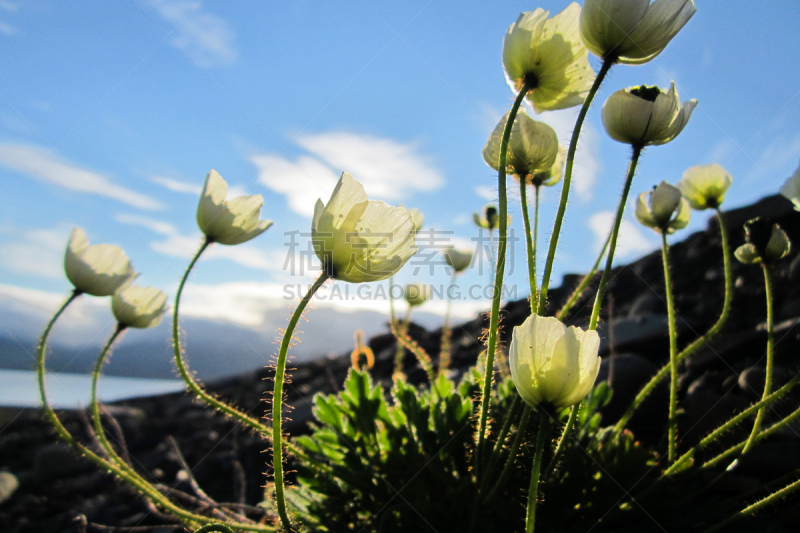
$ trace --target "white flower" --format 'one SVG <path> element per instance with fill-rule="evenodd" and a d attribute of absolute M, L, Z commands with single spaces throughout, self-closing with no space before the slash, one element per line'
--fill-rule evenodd
<path fill-rule="evenodd" d="M 414 223 L 408 210 L 398 207 L 391 207 L 382 202 L 368 200 L 363 186 L 347 173 L 342 173 L 328 203 L 317 200 L 312 225 L 312 241 L 317 255 L 323 264 L 323 268 L 332 278 L 355 283 L 384 280 L 395 274 L 416 252 Z"/>
<path fill-rule="evenodd" d="M 509 28 L 504 39 L 502 57 L 507 80 L 514 91 L 519 92 L 525 82 L 531 88 L 527 96 L 531 101 L 536 112 L 569 108 L 583 103 L 594 81 L 595 74 L 588 62 L 588 53 L 581 38 L 579 25 L 580 7 L 574 1 L 559 14 L 548 20 L 549 12 L 539 8 L 532 12 L 524 12 Z"/>
<path fill-rule="evenodd" d="M 689 203 L 681 194 L 679 189 L 663 181 L 650 192 L 640 194 L 638 199 L 635 216 L 640 223 L 659 232 L 672 233 L 687 226 L 691 214 Z M 647 201 L 649 197 L 649 206 Z"/>
<path fill-rule="evenodd" d="M 530 175 L 551 170 L 555 163 L 559 152 L 558 138 L 553 128 L 547 124 L 532 119 L 520 109 L 513 123 L 507 151 L 506 166 L 509 173 L 520 178 L 526 178 Z M 493 131 L 483 150 L 484 161 L 495 170 L 499 170 L 500 149 L 503 133 L 507 123 L 509 113 L 507 112 L 501 119 Z"/>
<path fill-rule="evenodd" d="M 683 179 L 678 182 L 677 186 L 683 195 L 689 202 L 692 208 L 699 210 L 719 207 L 723 201 L 727 190 L 732 182 L 731 176 L 724 168 L 717 164 L 692 166 L 683 173 Z"/>
<path fill-rule="evenodd" d="M 535 173 L 527 177 L 527 183 L 537 187 L 545 186 L 549 187 L 558 183 L 562 177 L 567 153 L 567 149 L 564 147 L 559 145 L 556 159 L 554 163 L 549 169 Z"/>
<path fill-rule="evenodd" d="M 421 230 L 424 223 L 425 217 L 419 209 L 415 208 L 410 208 L 412 209 L 408 209 L 410 215 L 411 215 L 416 231 Z"/>
<path fill-rule="evenodd" d="M 125 252 L 119 247 L 107 244 L 90 245 L 87 237 L 82 229 L 75 227 L 71 234 L 65 255 L 65 270 L 68 278 L 78 292 L 98 296 L 108 296 L 113 294 L 122 287 L 131 282 L 135 277 L 135 272 Z"/>
<path fill-rule="evenodd" d="M 652 3 L 648 0 L 585 0 L 580 18 L 580 29 L 586 47 L 593 53 L 602 58 L 609 58 L 619 63 L 632 64 L 641 64 L 650 61 L 663 51 L 667 45 L 695 13 L 696 9 L 692 0 L 656 0 Z"/>
<path fill-rule="evenodd" d="M 788 178 L 780 190 L 780 193 L 794 204 L 795 210 L 800 211 L 800 165 L 798 168 L 790 178 Z"/>
<path fill-rule="evenodd" d="M 514 328 L 509 353 L 509 359 L 512 378 L 522 399 L 532 407 L 542 402 L 552 404 L 557 408 L 573 405 L 581 401 L 593 388 L 600 366 L 598 354 L 600 341 L 597 332 L 593 330 L 584 331 L 574 326 L 568 327 L 554 317 L 543 317 L 533 313 L 521 325 Z"/>
<path fill-rule="evenodd" d="M 143 329 L 153 327 L 159 324 L 166 310 L 166 303 L 167 297 L 165 293 L 152 287 L 143 287 L 134 285 L 117 292 L 112 298 L 112 311 L 119 324 L 123 326 Z"/>
<path fill-rule="evenodd" d="M 446 263 L 453 268 L 456 273 L 463 271 L 471 265 L 473 254 L 473 252 L 468 250 L 458 250 L 453 247 L 448 247 L 441 251 Z"/>
<path fill-rule="evenodd" d="M 262 195 L 242 196 L 226 201 L 228 186 L 226 182 L 213 168 L 207 175 L 197 210 L 197 221 L 198 225 L 209 241 L 227 245 L 233 245 L 245 242 L 261 234 L 273 224 L 271 220 L 259 220 L 263 199 Z"/>
<path fill-rule="evenodd" d="M 431 298 L 432 290 L 431 285 L 423 283 L 410 283 L 405 286 L 404 293 L 404 297 L 408 304 L 412 307 L 420 306 L 421 305 Z"/>
<path fill-rule="evenodd" d="M 613 93 L 604 104 L 602 111 L 602 117 L 605 128 L 609 136 L 618 141 L 640 148 L 649 145 L 660 145 L 673 140 L 683 129 L 688 122 L 697 101 L 693 99 L 682 104 L 672 81 L 669 91 L 665 92 L 657 87 L 640 86 L 627 88 Z"/>

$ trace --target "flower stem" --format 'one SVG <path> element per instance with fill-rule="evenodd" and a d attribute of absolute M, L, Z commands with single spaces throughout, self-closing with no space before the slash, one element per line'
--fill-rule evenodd
<path fill-rule="evenodd" d="M 282 523 L 287 532 L 292 531 L 291 524 L 286 509 L 284 490 L 283 473 L 282 430 L 281 426 L 282 420 L 283 386 L 288 350 L 292 340 L 295 327 L 305 308 L 313 296 L 329 277 L 329 274 L 323 271 L 300 302 L 292 315 L 282 339 L 275 371 L 275 381 L 273 397 L 272 416 L 273 460 L 275 490 L 278 513 Z"/>
<path fill-rule="evenodd" d="M 704 533 L 713 533 L 722 529 L 736 520 L 753 514 L 757 511 L 789 495 L 800 487 L 800 479 L 799 479 L 768 496 L 754 503 L 728 518 L 722 522 L 706 530 Z"/>
<path fill-rule="evenodd" d="M 726 322 L 730 313 L 733 290 L 733 283 L 730 248 L 727 230 L 722 212 L 717 208 L 717 218 L 719 223 L 723 258 L 725 294 L 721 313 L 714 325 L 703 335 L 697 339 L 679 353 L 676 361 L 681 362 L 715 336 L 722 328 Z M 659 371 L 640 391 L 627 410 L 616 424 L 614 429 L 615 435 L 619 436 L 636 410 L 663 379 L 670 373 L 671 362 L 663 366 Z"/>
<path fill-rule="evenodd" d="M 535 517 L 542 458 L 544 446 L 547 441 L 547 434 L 550 432 L 551 420 L 547 413 L 541 411 L 539 429 L 537 435 L 537 439 L 531 475 L 528 497 L 526 515 L 526 533 L 534 533 Z"/>
<path fill-rule="evenodd" d="M 560 454 L 566 446 L 567 439 L 576 420 L 580 406 L 580 402 L 572 406 L 568 420 L 565 425 L 553 456 L 545 470 L 545 477 L 549 476 L 555 469 L 557 465 L 557 461 Z"/>
<path fill-rule="evenodd" d="M 208 517 L 195 514 L 178 507 L 151 485 L 143 480 L 137 475 L 132 474 L 122 468 L 117 464 L 101 457 L 75 439 L 64 426 L 50 404 L 47 396 L 45 384 L 45 371 L 46 343 L 52 328 L 56 321 L 64 311 L 81 293 L 74 291 L 49 322 L 41 338 L 37 354 L 37 375 L 45 416 L 53 426 L 60 437 L 81 454 L 107 472 L 114 474 L 134 487 L 140 492 L 178 518 L 189 527 L 196 528 L 201 526 L 209 521 Z M 242 531 L 275 531 L 269 527 L 239 523 L 231 524 Z"/>
<path fill-rule="evenodd" d="M 479 492 L 483 493 L 499 458 L 505 443 L 506 438 L 513 423 L 516 419 L 522 402 L 521 397 L 517 394 L 514 399 L 499 433 L 484 473 Z"/>
<path fill-rule="evenodd" d="M 605 58 L 601 67 L 579 113 L 573 132 L 568 150 L 560 202 L 556 217 L 547 255 L 541 287 L 537 313 L 542 316 L 546 309 L 549 282 L 552 271 L 555 254 L 568 199 L 578 141 L 582 126 L 591 104 L 599 88 L 614 62 L 615 58 Z"/>
<path fill-rule="evenodd" d="M 605 267 L 598 288 L 590 320 L 589 329 L 596 330 L 601 306 L 607 284 L 613 264 L 613 259 L 622 218 L 635 171 L 642 148 L 634 145 L 628 171 L 621 198 L 618 206 L 614 223 L 612 230 L 609 248 Z"/>
<path fill-rule="evenodd" d="M 485 502 L 490 502 L 504 485 L 507 478 L 511 471 L 512 466 L 516 460 L 518 450 L 526 433 L 529 419 L 531 412 L 531 407 L 525 404 L 517 429 L 517 433 L 510 449 L 507 460 L 496 483 L 486 497 Z"/>
<path fill-rule="evenodd" d="M 393 376 L 394 380 L 400 378 L 403 374 L 404 367 L 403 362 L 403 357 L 405 353 L 405 347 L 399 338 L 402 336 L 407 336 L 410 322 L 412 307 L 409 305 L 407 312 L 401 325 L 400 326 L 397 337 L 397 346 L 394 361 Z"/>
<path fill-rule="evenodd" d="M 771 266 L 766 264 L 762 263 L 762 267 L 764 278 L 767 311 L 766 312 L 767 343 L 765 384 L 762 396 L 762 401 L 767 398 L 770 394 L 772 382 L 774 359 L 774 333 L 773 300 L 771 270 Z M 754 424 L 750 435 L 741 454 L 746 455 L 751 449 L 760 430 L 766 409 L 767 408 L 763 407 L 758 410 Z"/>
<path fill-rule="evenodd" d="M 567 315 L 578 299 L 584 292 L 589 284 L 595 276 L 600 264 L 608 249 L 611 237 L 611 232 L 610 232 L 592 268 L 583 278 L 580 283 L 572 293 L 565 304 L 558 312 L 556 316 L 558 319 L 563 321 L 566 315 Z"/>
<path fill-rule="evenodd" d="M 666 230 L 662 230 L 662 260 L 664 272 L 665 288 L 668 312 L 669 345 L 670 365 L 670 391 L 668 425 L 668 461 L 671 463 L 675 461 L 677 440 L 677 400 L 678 378 L 677 341 L 675 310 L 672 281 L 670 272 L 669 249 Z"/>
<path fill-rule="evenodd" d="M 99 442 L 111 460 L 115 461 L 122 468 L 127 469 L 128 465 L 118 455 L 113 448 L 107 437 L 103 428 L 97 395 L 97 391 L 100 374 L 102 367 L 113 344 L 125 330 L 125 326 L 118 324 L 114 331 L 99 355 L 92 374 L 91 391 L 90 399 L 94 429 Z"/>
<path fill-rule="evenodd" d="M 538 306 L 538 295 L 536 279 L 536 258 L 535 237 L 532 233 L 530 221 L 528 209 L 527 194 L 527 185 L 525 176 L 520 176 L 519 184 L 520 188 L 520 197 L 526 243 L 528 272 L 530 291 L 530 303 L 531 313 L 535 312 Z M 535 219 L 538 224 L 538 186 L 536 189 L 536 212 Z"/>
<path fill-rule="evenodd" d="M 448 289 L 447 296 L 446 312 L 442 329 L 442 333 L 440 349 L 438 375 L 446 374 L 449 370 L 450 362 L 451 343 L 452 333 L 450 326 L 450 318 L 452 303 L 450 296 L 449 287 L 455 285 L 457 273 L 454 268 Z"/>
<path fill-rule="evenodd" d="M 514 120 L 521 104 L 530 87 L 524 84 L 511 107 L 502 138 L 500 147 L 498 181 L 499 207 L 498 250 L 495 263 L 495 275 L 485 366 L 483 376 L 483 383 L 478 430 L 477 446 L 475 450 L 475 462 L 476 472 L 480 476 L 481 452 L 484 445 L 490 403 L 494 369 L 495 349 L 496 351 L 499 323 L 499 315 L 502 292 L 507 239 L 507 203 L 506 162 L 508 146 Z"/>
<path fill-rule="evenodd" d="M 200 398 L 208 404 L 266 436 L 270 433 L 271 429 L 260 421 L 221 401 L 215 398 L 204 390 L 190 374 L 184 360 L 180 340 L 179 315 L 179 306 L 181 297 L 185 284 L 192 269 L 202 254 L 213 242 L 205 238 L 203 243 L 189 264 L 179 284 L 175 300 L 172 328 L 174 355 L 176 366 L 181 376 L 193 394 Z"/>

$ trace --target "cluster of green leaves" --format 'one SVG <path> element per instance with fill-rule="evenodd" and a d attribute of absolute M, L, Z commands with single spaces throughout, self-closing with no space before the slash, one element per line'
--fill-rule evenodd
<path fill-rule="evenodd" d="M 479 495 L 474 469 L 474 428 L 479 386 L 479 372 L 468 372 L 457 386 L 441 375 L 430 388 L 418 389 L 398 379 L 389 392 L 371 381 L 368 373 L 352 369 L 340 394 L 315 396 L 315 413 L 318 423 L 312 434 L 295 440 L 308 459 L 298 463 L 299 487 L 291 490 L 290 498 L 299 518 L 310 531 L 514 531 L 524 528 L 525 502 L 539 413 L 534 412 L 528 422 L 522 446 L 500 491 L 487 503 L 484 494 Z M 659 473 L 656 453 L 637 442 L 629 431 L 617 439 L 603 424 L 599 411 L 612 395 L 605 382 L 595 389 L 579 410 L 578 427 L 552 473 L 544 478 L 540 496 L 546 501 L 536 525 L 541 531 L 633 531 L 634 525 L 644 532 L 655 526 L 650 517 L 654 512 L 665 523 L 684 523 L 689 515 L 673 516 L 676 500 L 685 492 L 680 479 L 647 492 Z M 516 392 L 510 380 L 497 384 L 493 401 L 495 419 L 488 444 L 493 447 L 505 414 L 510 413 Z M 491 487 L 497 480 L 518 428 L 518 416 L 501 450 L 502 455 L 494 472 L 486 473 Z M 552 457 L 556 434 L 545 453 L 545 465 Z M 568 408 L 557 415 L 562 423 L 567 420 Z M 645 512 L 636 498 L 643 495 L 647 502 Z"/>

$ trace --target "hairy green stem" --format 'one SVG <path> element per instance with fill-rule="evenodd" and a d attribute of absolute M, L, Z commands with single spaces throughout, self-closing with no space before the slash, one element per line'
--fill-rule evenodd
<path fill-rule="evenodd" d="M 528 423 L 532 410 L 530 406 L 526 404 L 523 410 L 514 440 L 510 449 L 507 459 L 500 476 L 489 493 L 487 495 L 485 499 L 486 503 L 490 502 L 497 494 L 504 485 L 513 465 L 516 460 L 517 453 L 527 430 Z"/>
<path fill-rule="evenodd" d="M 542 316 L 546 309 L 549 282 L 552 271 L 554 259 L 563 220 L 567 205 L 573 171 L 574 162 L 578 141 L 582 126 L 591 104 L 600 86 L 616 59 L 611 57 L 604 59 L 601 67 L 579 113 L 572 135 L 566 160 L 565 171 L 560 202 L 556 217 L 547 255 L 539 297 L 538 309 L 537 313 Z"/>
<path fill-rule="evenodd" d="M 81 293 L 74 291 L 49 322 L 41 338 L 37 354 L 37 374 L 41 397 L 45 416 L 55 429 L 59 436 L 77 451 L 105 471 L 117 476 L 132 486 L 190 527 L 198 527 L 209 522 L 209 518 L 204 516 L 195 514 L 178 507 L 151 485 L 143 481 L 139 476 L 133 475 L 115 463 L 100 456 L 76 440 L 64 426 L 50 404 L 47 396 L 45 382 L 45 365 L 47 340 L 54 324 L 64 311 Z M 274 531 L 274 528 L 240 523 L 234 523 L 236 528 L 243 531 L 259 531 L 263 532 Z"/>
<path fill-rule="evenodd" d="M 762 264 L 766 298 L 767 339 L 766 364 L 766 370 L 764 388 L 762 395 L 762 401 L 770 395 L 772 383 L 774 360 L 774 328 L 773 305 L 773 297 L 771 273 L 771 265 Z M 744 455 L 750 451 L 760 430 L 763 419 L 767 408 L 763 407 L 758 410 L 751 433 L 741 455 Z"/>
<path fill-rule="evenodd" d="M 733 282 L 730 247 L 727 230 L 722 212 L 717 208 L 717 217 L 720 229 L 724 271 L 724 282 L 725 292 L 722 311 L 717 320 L 706 333 L 697 339 L 679 353 L 677 357 L 678 364 L 684 360 L 712 338 L 719 332 L 727 321 L 730 313 L 733 293 Z M 644 386 L 615 426 L 614 431 L 616 436 L 619 436 L 635 411 L 644 401 L 655 388 L 670 372 L 671 361 L 661 368 L 657 374 Z"/>
<path fill-rule="evenodd" d="M 572 406 L 568 420 L 565 425 L 553 456 L 544 472 L 545 478 L 547 478 L 555 469 L 557 465 L 557 461 L 559 456 L 565 447 L 571 430 L 575 423 L 580 406 L 580 402 Z"/>
<path fill-rule="evenodd" d="M 530 291 L 530 302 L 531 314 L 537 309 L 537 299 L 538 295 L 536 279 L 536 250 L 534 242 L 535 237 L 532 233 L 528 209 L 527 194 L 527 185 L 525 176 L 520 176 L 519 179 L 521 208 L 523 217 L 523 222 L 525 235 L 527 256 L 528 272 Z M 538 222 L 538 186 L 536 191 L 536 214 L 535 218 Z"/>
<path fill-rule="evenodd" d="M 755 439 L 756 443 L 770 436 L 786 427 L 800 417 L 800 407 L 789 415 L 758 434 Z M 713 467 L 734 454 L 743 449 L 748 439 L 734 446 L 705 462 L 700 468 L 705 469 Z M 778 391 L 769 397 L 772 399 L 778 394 Z"/>
<path fill-rule="evenodd" d="M 499 221 L 498 250 L 495 265 L 495 274 L 485 366 L 483 374 L 483 382 L 476 449 L 475 450 L 475 467 L 476 475 L 480 478 L 481 455 L 484 444 L 491 398 L 494 369 L 495 349 L 496 351 L 499 325 L 499 315 L 503 283 L 507 238 L 507 226 L 508 220 L 507 209 L 506 163 L 508 146 L 514 120 L 521 104 L 529 89 L 524 83 L 509 113 L 500 146 L 498 178 L 499 208 Z"/>
<path fill-rule="evenodd" d="M 412 307 L 409 305 L 408 309 L 397 335 L 397 346 L 394 361 L 392 377 L 397 378 L 403 375 L 403 358 L 405 351 L 405 347 L 400 340 L 400 336 L 407 336 L 410 322 Z"/>
<path fill-rule="evenodd" d="M 454 268 L 448 288 L 447 293 L 446 311 L 442 331 L 440 349 L 438 375 L 446 374 L 449 369 L 450 363 L 451 342 L 452 334 L 450 326 L 450 320 L 452 301 L 450 294 L 450 287 L 455 285 L 457 273 Z"/>
<path fill-rule="evenodd" d="M 637 146 L 633 146 L 632 154 L 622 194 L 619 202 L 611 235 L 610 243 L 605 267 L 598 288 L 590 320 L 589 329 L 596 330 L 599 318 L 600 311 L 605 291 L 606 285 L 610 276 L 619 230 L 628 196 L 638 161 L 642 151 L 642 147 Z"/>
<path fill-rule="evenodd" d="M 283 474 L 282 423 L 283 387 L 288 350 L 292 340 L 295 327 L 305 308 L 313 296 L 329 277 L 328 273 L 323 271 L 300 302 L 294 312 L 288 324 L 281 343 L 275 370 L 272 410 L 273 461 L 276 502 L 280 519 L 287 532 L 292 531 L 291 524 L 286 510 Z"/>
<path fill-rule="evenodd" d="M 662 258 L 668 314 L 669 347 L 670 365 L 670 390 L 668 424 L 668 462 L 673 463 L 676 457 L 677 435 L 677 404 L 678 382 L 677 339 L 674 297 L 670 268 L 669 249 L 666 230 L 661 230 Z"/>
<path fill-rule="evenodd" d="M 583 278 L 579 284 L 572 293 L 564 305 L 555 316 L 562 321 L 572 308 L 578 299 L 584 292 L 596 274 L 600 264 L 608 249 L 612 233 L 610 231 L 609 234 L 605 241 L 604 245 L 599 254 L 592 268 Z"/>
<path fill-rule="evenodd" d="M 518 393 L 514 398 L 511 406 L 499 433 L 485 470 L 479 491 L 480 494 L 484 492 L 493 471 L 500 457 L 508 434 L 513 423 L 517 418 L 522 401 Z"/>
<path fill-rule="evenodd" d="M 708 435 L 702 439 L 692 448 L 686 452 L 669 468 L 664 473 L 664 475 L 669 475 L 678 470 L 681 465 L 693 457 L 694 453 L 715 441 L 726 432 L 761 409 L 771 405 L 800 383 L 800 374 L 797 374 L 788 382 L 766 398 L 749 407 L 718 427 Z M 783 424 L 787 419 L 793 416 L 800 416 L 800 409 L 779 423 Z M 767 431 L 771 431 L 776 426 L 772 426 L 770 429 L 760 434 L 757 439 L 764 435 Z M 744 447 L 744 442 L 739 445 Z"/>
<path fill-rule="evenodd" d="M 90 400 L 94 429 L 98 440 L 110 459 L 118 463 L 121 468 L 128 470 L 128 466 L 116 452 L 106 436 L 105 431 L 103 427 L 97 394 L 98 383 L 102 367 L 113 344 L 125 330 L 125 326 L 118 324 L 107 343 L 101 351 L 95 364 L 92 375 Z"/>
<path fill-rule="evenodd" d="M 537 435 L 537 439 L 532 468 L 528 496 L 526 514 L 526 533 L 533 533 L 535 525 L 535 517 L 538 494 L 538 490 L 541 468 L 541 464 L 544 448 L 551 425 L 551 420 L 547 413 L 543 412 L 540 415 L 540 423 Z"/>
<path fill-rule="evenodd" d="M 789 495 L 800 487 L 800 479 L 799 479 L 768 496 L 746 507 L 737 513 L 731 516 L 722 522 L 706 530 L 704 533 L 713 533 L 721 530 L 733 522 L 739 519 L 753 514 L 757 511 Z"/>
<path fill-rule="evenodd" d="M 176 365 L 180 375 L 192 393 L 212 407 L 241 422 L 265 436 L 269 435 L 271 429 L 260 421 L 233 407 L 215 398 L 203 389 L 190 373 L 184 360 L 180 341 L 179 308 L 181 296 L 190 272 L 202 254 L 214 242 L 206 238 L 201 246 L 190 262 L 180 281 L 175 299 L 172 328 L 174 357 Z"/>

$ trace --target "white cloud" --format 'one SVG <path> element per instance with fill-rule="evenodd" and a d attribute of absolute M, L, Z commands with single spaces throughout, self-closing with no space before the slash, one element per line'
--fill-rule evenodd
<path fill-rule="evenodd" d="M 474 188 L 474 192 L 481 198 L 487 201 L 498 201 L 498 191 L 496 187 L 490 187 L 481 185 Z"/>
<path fill-rule="evenodd" d="M 658 246 L 642 232 L 641 227 L 623 218 L 619 232 L 615 254 L 615 264 L 617 259 L 621 259 L 648 252 L 649 252 Z M 600 252 L 611 230 L 615 217 L 615 213 L 611 211 L 601 211 L 590 216 L 588 224 L 595 237 L 593 248 L 595 254 Z"/>
<path fill-rule="evenodd" d="M 119 201 L 130 206 L 145 209 L 162 209 L 162 204 L 155 199 L 116 184 L 108 177 L 102 174 L 70 164 L 57 154 L 43 147 L 32 145 L 10 144 L 0 144 L 0 163 L 19 172 L 34 176 L 42 180 L 77 192 L 92 193 Z"/>
<path fill-rule="evenodd" d="M 199 231 L 193 236 L 182 235 L 174 226 L 169 223 L 141 216 L 129 215 L 121 215 L 116 218 L 123 223 L 143 227 L 165 238 L 149 243 L 153 250 L 171 257 L 192 258 L 201 244 L 202 235 Z M 207 250 L 203 257 L 207 259 L 226 259 L 247 267 L 257 269 L 278 270 L 282 268 L 286 252 L 282 250 L 267 252 L 250 243 L 246 243 L 235 246 L 215 245 Z"/>
<path fill-rule="evenodd" d="M 166 177 L 158 176 L 150 176 L 149 180 L 172 191 L 190 194 L 199 197 L 202 190 L 202 185 L 198 184 L 181 181 Z"/>
<path fill-rule="evenodd" d="M 63 257 L 70 231 L 70 226 L 64 225 L 53 228 L 28 229 L 21 232 L 13 241 L 0 244 L 0 265 L 13 272 L 53 279 L 64 277 L 63 264 Z"/>
<path fill-rule="evenodd" d="M 339 177 L 334 171 L 313 157 L 305 156 L 297 158 L 295 162 L 278 156 L 264 155 L 255 155 L 250 157 L 250 161 L 258 168 L 260 182 L 275 192 L 286 195 L 291 209 L 297 213 L 312 217 L 316 200 L 320 198 L 327 202 Z"/>
<path fill-rule="evenodd" d="M 9 0 L 0 0 L 0 9 L 2 9 L 8 12 L 15 12 L 19 9 L 19 5 Z"/>
<path fill-rule="evenodd" d="M 724 163 L 740 152 L 740 149 L 736 142 L 730 137 L 725 137 L 714 144 L 707 158 L 708 163 L 715 163 L 724 165 Z"/>
<path fill-rule="evenodd" d="M 791 174 L 792 170 L 785 170 L 796 168 L 794 162 L 800 158 L 800 135 L 796 135 L 790 138 L 785 138 L 781 137 L 774 140 L 764 149 L 751 170 L 746 177 L 747 181 L 766 179 L 773 182 L 775 192 L 779 188 L 785 178 Z"/>
<path fill-rule="evenodd" d="M 13 36 L 17 34 L 18 34 L 18 29 L 4 22 L 0 21 L 0 33 L 1 33 L 8 36 Z"/>
<path fill-rule="evenodd" d="M 230 64 L 238 60 L 238 53 L 233 44 L 234 34 L 226 21 L 219 17 L 203 11 L 201 6 L 202 2 L 179 0 L 151 0 L 151 4 L 155 8 L 159 15 L 171 23 L 178 25 L 171 37 L 176 46 L 183 50 L 202 67 L 212 67 Z"/>
<path fill-rule="evenodd" d="M 600 157 L 598 151 L 598 133 L 588 120 L 583 123 L 574 162 L 572 182 L 572 189 L 581 201 L 587 202 L 593 199 L 594 187 L 601 169 Z M 578 113 L 578 108 L 543 113 L 537 116 L 531 115 L 537 120 L 545 122 L 554 128 L 562 145 L 568 148 Z"/>
<path fill-rule="evenodd" d="M 442 175 L 433 166 L 429 158 L 417 153 L 417 145 L 413 143 L 404 144 L 393 140 L 342 132 L 331 132 L 321 134 L 300 136 L 295 143 L 312 154 L 300 156 L 294 161 L 278 156 L 263 154 L 251 156 L 250 160 L 259 170 L 259 180 L 270 189 L 287 196 L 291 209 L 302 215 L 311 216 L 317 198 L 328 199 L 342 171 L 350 172 L 363 185 L 369 197 L 396 202 L 406 198 L 416 191 L 432 191 L 445 184 Z"/>

